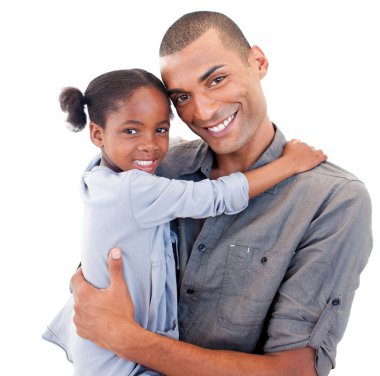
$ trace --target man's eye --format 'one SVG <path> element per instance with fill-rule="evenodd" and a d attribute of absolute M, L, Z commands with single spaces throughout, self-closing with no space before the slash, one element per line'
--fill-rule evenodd
<path fill-rule="evenodd" d="M 225 76 L 219 76 L 217 77 L 211 81 L 211 82 L 210 86 L 214 86 L 218 84 L 224 80 Z"/>
<path fill-rule="evenodd" d="M 189 99 L 189 95 L 185 94 L 181 94 L 183 95 L 180 95 L 174 99 L 174 104 L 181 104 L 185 102 L 185 101 Z"/>
<path fill-rule="evenodd" d="M 138 133 L 136 129 L 131 129 L 127 128 L 129 129 L 124 129 L 123 132 L 127 134 L 134 135 Z"/>

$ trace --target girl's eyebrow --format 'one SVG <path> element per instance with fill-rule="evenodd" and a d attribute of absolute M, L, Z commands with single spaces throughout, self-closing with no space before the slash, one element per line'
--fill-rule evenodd
<path fill-rule="evenodd" d="M 224 64 L 220 64 L 222 65 L 217 65 L 212 67 L 199 77 L 198 82 L 200 82 L 200 83 L 204 81 L 217 70 L 224 66 Z M 182 93 L 187 92 L 183 89 L 179 88 L 175 88 L 167 90 L 168 95 L 171 96 L 174 94 Z"/>
<path fill-rule="evenodd" d="M 141 121 L 130 119 L 127 120 L 119 124 L 120 128 L 121 126 L 130 125 L 128 124 L 133 125 L 143 125 L 143 123 Z"/>
<path fill-rule="evenodd" d="M 131 119 L 129 119 L 119 124 L 118 126 L 121 127 L 129 125 L 142 126 L 144 126 L 144 123 L 140 121 Z M 156 123 L 159 125 L 164 124 L 169 124 L 170 126 L 170 120 L 168 119 L 164 119 L 166 120 L 162 120 Z"/>

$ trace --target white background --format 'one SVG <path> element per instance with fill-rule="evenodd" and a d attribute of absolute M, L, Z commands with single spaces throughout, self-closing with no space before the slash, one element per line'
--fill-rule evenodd
<path fill-rule="evenodd" d="M 62 86 L 74 85 L 84 90 L 90 80 L 101 73 L 115 69 L 142 67 L 159 75 L 158 49 L 161 38 L 169 25 L 185 12 L 197 10 L 216 10 L 227 14 L 239 24 L 251 44 L 258 44 L 270 60 L 270 69 L 263 83 L 267 99 L 270 118 L 291 138 L 299 138 L 326 151 L 332 161 L 353 172 L 365 182 L 373 199 L 375 247 L 354 302 L 351 318 L 344 338 L 338 347 L 337 369 L 331 375 L 380 375 L 377 358 L 379 333 L 379 258 L 376 242 L 379 223 L 379 195 L 376 185 L 378 179 L 380 58 L 379 47 L 380 25 L 376 1 L 301 1 L 193 0 L 188 2 L 174 1 L 19 1 L 0 5 L 0 85 L 1 125 L 0 129 L 2 173 L 0 188 L 1 244 L 0 375 L 70 375 L 72 369 L 61 350 L 40 339 L 42 331 L 69 294 L 69 280 L 79 261 L 80 248 L 81 208 L 78 185 L 82 169 L 96 151 L 88 139 L 88 130 L 76 135 L 67 130 L 57 99 Z M 177 120 L 173 123 L 172 134 L 190 138 L 185 126 Z"/>

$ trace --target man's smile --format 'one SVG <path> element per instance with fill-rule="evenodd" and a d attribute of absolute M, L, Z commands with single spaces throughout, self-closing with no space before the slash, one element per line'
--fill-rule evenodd
<path fill-rule="evenodd" d="M 214 126 L 206 128 L 212 136 L 219 137 L 220 137 L 226 134 L 229 130 L 236 116 L 237 112 L 235 112 L 235 113 L 227 117 L 225 120 Z"/>

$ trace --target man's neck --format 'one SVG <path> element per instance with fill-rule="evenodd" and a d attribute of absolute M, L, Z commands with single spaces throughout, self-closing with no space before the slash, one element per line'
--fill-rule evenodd
<path fill-rule="evenodd" d="M 234 153 L 224 155 L 216 154 L 214 164 L 211 175 L 212 180 L 221 176 L 225 176 L 238 171 L 243 172 L 248 170 L 260 157 L 271 144 L 275 135 L 275 130 L 271 122 L 266 125 L 264 125 L 258 129 L 253 138 L 252 141 L 243 148 Z"/>

